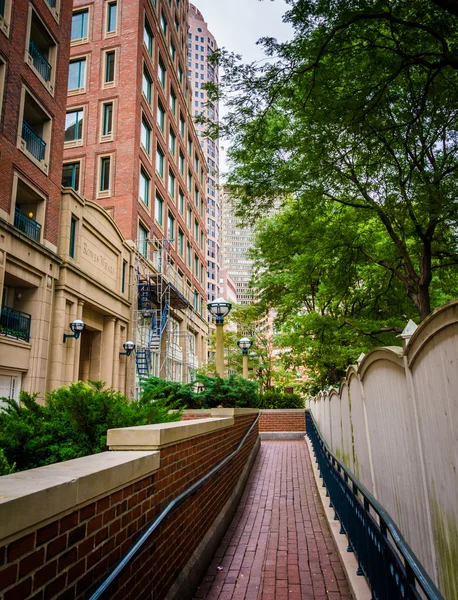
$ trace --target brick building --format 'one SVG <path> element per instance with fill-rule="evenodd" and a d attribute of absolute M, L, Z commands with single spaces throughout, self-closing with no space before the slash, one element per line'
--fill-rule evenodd
<path fill-rule="evenodd" d="M 219 103 L 209 102 L 207 92 L 203 87 L 208 83 L 218 84 L 218 69 L 209 63 L 208 59 L 218 48 L 217 41 L 211 33 L 201 12 L 191 3 L 189 17 L 189 22 L 187 64 L 192 91 L 192 111 L 194 117 L 203 116 L 213 123 L 217 123 L 219 119 Z M 205 135 L 208 126 L 204 123 L 197 122 L 196 128 L 208 167 L 208 174 L 206 183 L 207 205 L 206 225 L 208 238 L 207 243 L 207 296 L 209 301 L 213 301 L 219 296 L 218 291 L 219 271 L 221 267 L 221 209 L 218 186 L 219 182 L 219 143 Z"/>
<path fill-rule="evenodd" d="M 0 324 L 0 396 L 17 397 L 22 385 L 32 391 L 40 391 L 46 387 L 52 318 L 53 297 L 61 261 L 57 253 L 63 147 L 71 18 L 71 4 L 60 0 L 0 0 L 0 292 L 2 301 Z"/>
<path fill-rule="evenodd" d="M 136 261 L 131 279 L 133 287 L 133 337 L 137 347 L 136 355 L 138 375 L 150 372 L 170 379 L 187 380 L 191 371 L 205 360 L 208 327 L 206 320 L 206 204 L 205 186 L 207 174 L 206 161 L 194 128 L 191 113 L 191 90 L 187 74 L 187 25 L 189 5 L 187 1 L 143 0 L 86 1 L 74 0 L 73 9 L 62 183 L 90 201 L 95 201 L 111 215 L 126 239 L 134 241 Z"/>

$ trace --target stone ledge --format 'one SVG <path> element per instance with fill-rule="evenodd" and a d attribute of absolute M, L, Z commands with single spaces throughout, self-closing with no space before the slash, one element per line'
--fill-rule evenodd
<path fill-rule="evenodd" d="M 306 409 L 304 408 L 299 408 L 295 409 L 261 409 L 261 415 L 266 414 L 268 415 L 273 414 L 291 414 L 298 413 L 302 414 L 305 413 Z"/>
<path fill-rule="evenodd" d="M 57 517 L 64 512 L 102 496 L 107 495 L 117 489 L 157 471 L 160 464 L 160 452 L 125 452 L 119 453 L 105 452 L 90 456 L 71 460 L 0 477 L 0 541 L 17 534 L 28 528 Z"/>
<path fill-rule="evenodd" d="M 108 430 L 107 440 L 107 444 L 111 450 L 156 450 L 209 433 L 234 426 L 234 418 L 205 418 L 199 419 L 134 427 Z"/>
<path fill-rule="evenodd" d="M 188 409 L 183 411 L 183 415 L 197 415 L 201 413 L 204 415 L 211 415 L 211 417 L 229 417 L 250 415 L 260 413 L 259 409 L 251 408 L 213 408 L 209 409 Z"/>
<path fill-rule="evenodd" d="M 305 430 L 301 432 L 260 432 L 260 439 L 263 440 L 290 440 L 288 441 L 295 440 L 304 440 Z"/>

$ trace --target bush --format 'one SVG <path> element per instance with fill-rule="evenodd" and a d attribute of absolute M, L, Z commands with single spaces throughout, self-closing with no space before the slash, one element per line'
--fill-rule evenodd
<path fill-rule="evenodd" d="M 227 408 L 257 408 L 259 400 L 258 389 L 257 383 L 232 374 L 227 378 L 222 378 L 216 375 L 214 377 L 198 374 L 195 379 L 199 385 L 203 387 L 203 391 L 198 395 L 198 399 L 203 408 L 214 408 L 220 406 Z"/>
<path fill-rule="evenodd" d="M 80 381 L 57 389 L 45 395 L 45 406 L 38 404 L 36 396 L 21 391 L 20 405 L 12 400 L 5 400 L 6 406 L 0 413 L 0 473 L 3 465 L 3 475 L 15 468 L 19 471 L 101 452 L 106 450 L 106 437 L 108 429 L 180 420 L 181 411 L 169 414 L 170 403 L 160 400 L 154 400 L 143 393 L 139 402 L 131 401 L 119 392 L 111 388 L 104 389 L 104 382 L 91 382 L 87 384 Z"/>
<path fill-rule="evenodd" d="M 292 393 L 288 394 L 275 391 L 268 391 L 261 395 L 259 403 L 259 409 L 304 409 L 304 399 L 297 394 Z"/>

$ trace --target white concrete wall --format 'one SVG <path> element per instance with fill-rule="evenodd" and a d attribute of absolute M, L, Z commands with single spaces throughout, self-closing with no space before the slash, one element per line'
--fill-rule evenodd
<path fill-rule="evenodd" d="M 328 444 L 368 490 L 375 496 L 397 524 L 406 540 L 446 598 L 458 598 L 458 341 L 458 299 L 439 309 L 424 321 L 403 348 L 383 348 L 372 351 L 356 366 L 350 367 L 338 391 L 321 392 L 309 405 Z"/>

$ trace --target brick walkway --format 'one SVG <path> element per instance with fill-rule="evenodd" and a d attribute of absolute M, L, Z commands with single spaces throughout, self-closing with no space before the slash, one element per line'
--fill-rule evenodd
<path fill-rule="evenodd" d="M 212 600 L 348 600 L 352 597 L 332 538 L 323 512 L 313 476 L 307 444 L 302 441 L 263 441 L 240 504 L 233 520 L 194 598 Z"/>

